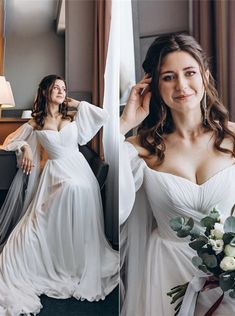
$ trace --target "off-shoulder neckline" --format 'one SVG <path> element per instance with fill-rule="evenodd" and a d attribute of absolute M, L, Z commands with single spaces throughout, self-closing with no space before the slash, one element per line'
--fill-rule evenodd
<path fill-rule="evenodd" d="M 132 148 L 136 153 L 138 157 L 142 162 L 147 170 L 156 174 L 167 176 L 175 178 L 179 180 L 185 181 L 189 183 L 198 187 L 202 187 L 224 172 L 228 171 L 234 167 L 235 167 L 235 163 L 232 164 L 220 170 L 219 170 L 202 183 L 196 183 L 184 177 L 176 175 L 172 173 L 161 171 L 150 168 L 146 162 L 143 158 L 139 157 L 138 152 L 134 145 L 132 143 L 128 142 L 127 142 Z"/>
<path fill-rule="evenodd" d="M 75 122 L 76 121 L 71 121 L 73 122 L 70 122 L 66 124 L 59 130 L 46 129 L 38 130 L 34 129 L 33 126 L 27 122 L 28 125 L 33 129 L 35 130 L 33 131 L 38 132 L 49 132 L 47 131 L 52 132 L 60 133 L 66 126 L 71 124 Z"/>
<path fill-rule="evenodd" d="M 224 168 L 218 171 L 211 176 L 203 182 L 201 183 L 197 183 L 190 180 L 184 177 L 180 176 L 167 172 L 160 171 L 150 168 L 144 160 L 143 158 L 143 162 L 148 170 L 151 172 L 155 172 L 157 174 L 165 176 L 173 177 L 179 180 L 185 181 L 189 183 L 198 187 L 202 187 L 207 184 L 211 181 L 215 179 L 215 178 L 223 173 L 228 171 L 234 167 L 235 167 L 235 163 Z"/>

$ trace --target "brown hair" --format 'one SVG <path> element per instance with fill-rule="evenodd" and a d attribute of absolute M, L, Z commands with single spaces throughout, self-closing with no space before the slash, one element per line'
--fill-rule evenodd
<path fill-rule="evenodd" d="M 32 116 L 36 123 L 38 127 L 38 128 L 42 129 L 45 123 L 45 119 L 48 113 L 47 110 L 47 104 L 50 99 L 52 89 L 56 80 L 61 80 L 65 83 L 66 89 L 67 87 L 65 80 L 60 76 L 56 75 L 48 75 L 42 79 L 39 85 L 36 98 L 34 102 L 32 113 Z M 71 116 L 67 114 L 68 109 L 67 105 L 67 101 L 65 98 L 65 100 L 59 107 L 59 111 L 62 115 L 62 119 L 68 119 L 72 120 Z"/>
<path fill-rule="evenodd" d="M 150 88 L 152 94 L 150 102 L 150 111 L 148 116 L 141 124 L 138 129 L 141 146 L 147 149 L 149 153 L 157 156 L 159 165 L 163 162 L 165 155 L 164 153 L 166 148 L 162 135 L 172 133 L 175 127 L 171 112 L 168 106 L 163 101 L 160 95 L 159 88 L 159 78 L 160 70 L 164 57 L 168 54 L 177 51 L 183 51 L 188 53 L 198 62 L 201 72 L 206 94 L 207 110 L 207 120 L 205 126 L 206 129 L 214 131 L 215 137 L 214 147 L 218 150 L 225 153 L 230 154 L 235 158 L 235 146 L 234 144 L 233 150 L 226 149 L 221 147 L 221 143 L 226 136 L 231 136 L 235 144 L 235 134 L 228 128 L 228 113 L 223 104 L 219 101 L 218 94 L 215 88 L 214 80 L 209 70 L 208 63 L 207 59 L 201 47 L 191 35 L 180 33 L 171 33 L 173 34 L 163 35 L 156 38 L 149 48 L 145 59 L 143 63 L 143 70 L 152 77 Z M 206 77 L 206 70 L 209 71 L 209 81 Z M 202 106 L 201 105 L 202 114 L 205 114 Z"/>

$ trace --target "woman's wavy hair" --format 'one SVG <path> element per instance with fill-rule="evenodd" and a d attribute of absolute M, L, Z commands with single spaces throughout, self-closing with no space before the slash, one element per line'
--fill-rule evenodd
<path fill-rule="evenodd" d="M 67 85 L 65 80 L 60 76 L 52 74 L 47 76 L 42 79 L 40 83 L 37 91 L 37 95 L 33 105 L 32 116 L 36 123 L 39 129 L 42 129 L 45 123 L 45 119 L 48 114 L 48 102 L 50 102 L 52 89 L 56 80 L 62 80 L 67 88 Z M 72 117 L 67 113 L 68 109 L 67 103 L 67 99 L 65 97 L 65 101 L 59 106 L 59 111 L 62 115 L 62 119 L 68 119 L 72 120 Z"/>
<path fill-rule="evenodd" d="M 164 57 L 170 53 L 178 51 L 183 51 L 189 53 L 199 64 L 206 95 L 207 111 L 207 119 L 205 123 L 205 128 L 214 132 L 215 138 L 214 147 L 218 150 L 224 153 L 230 154 L 235 158 L 235 145 L 232 150 L 226 149 L 221 147 L 221 143 L 225 137 L 232 137 L 234 144 L 235 144 L 235 135 L 228 127 L 228 112 L 224 106 L 219 100 L 218 95 L 213 78 L 209 70 L 207 58 L 201 47 L 192 36 L 182 33 L 171 33 L 173 34 L 163 35 L 156 38 L 149 48 L 145 59 L 142 66 L 146 74 L 152 77 L 150 88 L 151 92 L 150 109 L 149 114 L 141 124 L 138 129 L 138 133 L 141 145 L 149 151 L 150 155 L 156 155 L 158 159 L 157 163 L 160 165 L 163 161 L 165 156 L 164 152 L 166 148 L 162 134 L 169 134 L 173 132 L 175 128 L 174 122 L 171 113 L 170 109 L 162 100 L 159 90 L 159 76 Z M 202 116 L 205 115 L 203 106 L 201 105 Z M 206 76 L 206 71 L 209 71 L 209 80 Z"/>

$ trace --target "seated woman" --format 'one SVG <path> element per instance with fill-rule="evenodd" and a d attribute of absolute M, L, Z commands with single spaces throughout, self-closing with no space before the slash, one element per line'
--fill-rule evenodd
<path fill-rule="evenodd" d="M 83 155 L 79 152 L 78 145 L 86 144 L 97 132 L 107 119 L 107 115 L 103 110 L 84 101 L 80 102 L 72 100 L 72 105 L 78 108 L 74 118 L 68 112 L 68 106 L 66 98 L 66 82 L 60 76 L 50 75 L 43 79 L 39 85 L 37 97 L 33 109 L 33 119 L 8 136 L 3 145 L 5 150 L 15 150 L 18 154 L 18 163 L 21 167 L 17 173 L 1 211 L 1 221 L 0 225 L 1 243 L 5 244 L 0 255 L 0 315 L 38 314 L 42 307 L 39 297 L 42 293 L 55 298 L 63 298 L 74 297 L 78 299 L 86 299 L 90 301 L 102 299 L 114 289 L 118 283 L 118 253 L 111 248 L 104 236 L 102 207 L 99 186 L 95 177 Z M 18 197 L 21 193 L 23 173 L 30 174 L 28 186 L 23 204 L 19 202 Z M 48 157 L 40 176 L 40 150 L 41 146 L 47 153 Z M 16 225 L 14 229 L 7 238 L 13 220 Z"/>
<path fill-rule="evenodd" d="M 171 288 L 189 281 L 199 272 L 190 260 L 196 253 L 189 247 L 188 242 L 177 237 L 168 224 L 175 216 L 192 217 L 197 225 L 216 205 L 225 217 L 230 216 L 230 211 L 235 202 L 235 124 L 228 121 L 228 112 L 219 100 L 204 52 L 194 38 L 186 34 L 171 34 L 158 37 L 149 48 L 143 66 L 146 76 L 133 87 L 121 119 L 121 130 L 123 135 L 133 128 L 139 125 L 137 135 L 121 142 L 120 198 L 121 246 L 121 259 L 124 269 L 125 290 L 121 316 L 174 316 L 176 305 L 170 305 L 170 299 L 167 295 Z M 194 305 L 189 302 L 192 312 L 186 314 L 179 312 L 179 316 L 200 316 L 205 314 L 221 295 L 221 290 L 217 288 L 200 294 L 194 315 Z M 217 310 L 212 314 L 216 316 L 229 316 L 235 314 L 235 302 L 226 292 L 224 299 Z"/>

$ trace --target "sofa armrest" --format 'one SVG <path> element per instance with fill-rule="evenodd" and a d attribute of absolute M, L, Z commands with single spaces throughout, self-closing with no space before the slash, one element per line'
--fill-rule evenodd
<path fill-rule="evenodd" d="M 96 152 L 86 145 L 82 146 L 79 146 L 80 151 L 84 156 L 88 162 L 93 172 L 96 177 L 99 184 L 101 190 L 103 188 L 108 174 L 109 166 L 106 162 L 101 159 L 100 158 Z"/>
<path fill-rule="evenodd" d="M 8 190 L 17 171 L 17 167 L 16 156 L 14 151 L 8 151 L 0 150 L 0 190 Z"/>

